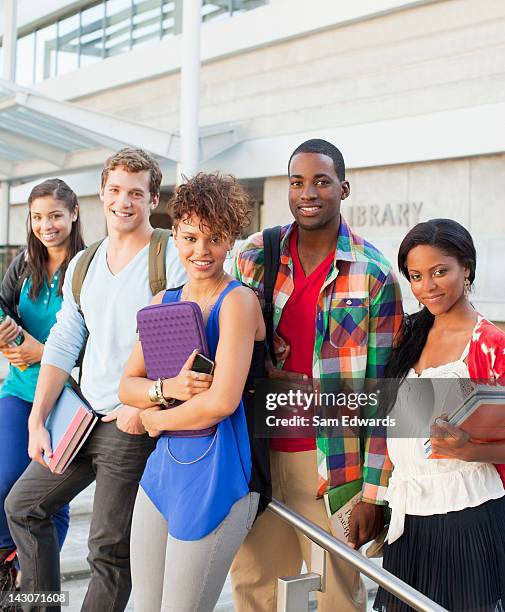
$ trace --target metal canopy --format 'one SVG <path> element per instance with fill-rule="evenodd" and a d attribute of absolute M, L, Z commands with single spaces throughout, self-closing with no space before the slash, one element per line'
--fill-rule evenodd
<path fill-rule="evenodd" d="M 54 100 L 0 78 L 0 181 L 17 182 L 59 172 L 73 172 L 99 166 L 111 152 L 125 146 L 143 148 L 162 160 L 179 162 L 180 138 L 178 134 L 90 110 L 71 103 Z M 226 124 L 201 129 L 199 146 L 201 161 L 211 158 L 237 143 L 239 139 L 236 125 Z"/>

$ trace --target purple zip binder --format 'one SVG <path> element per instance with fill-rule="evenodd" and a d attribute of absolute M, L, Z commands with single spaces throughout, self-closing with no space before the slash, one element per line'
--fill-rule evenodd
<path fill-rule="evenodd" d="M 180 302 L 151 305 L 140 309 L 137 314 L 137 327 L 143 352 L 147 375 L 148 379 L 155 380 L 159 378 L 173 378 L 177 375 L 195 347 L 203 355 L 208 356 L 208 351 L 202 314 L 199 305 L 193 302 L 184 301 Z M 201 437 L 213 434 L 216 430 L 216 426 L 202 430 L 169 431 L 164 434 L 174 437 Z"/>

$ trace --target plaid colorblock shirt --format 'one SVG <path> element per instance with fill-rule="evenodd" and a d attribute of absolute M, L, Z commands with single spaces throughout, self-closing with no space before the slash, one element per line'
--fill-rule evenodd
<path fill-rule="evenodd" d="M 395 335 L 400 327 L 403 315 L 400 288 L 389 263 L 375 247 L 352 232 L 342 216 L 334 261 L 323 284 L 318 300 L 315 319 L 316 331 L 313 359 L 313 378 L 323 383 L 325 379 L 357 381 L 382 377 L 389 357 Z M 317 495 L 322 495 L 329 489 L 359 478 L 363 478 L 363 500 L 384 505 L 384 496 L 391 471 L 391 465 L 387 456 L 385 431 L 377 432 L 366 431 L 362 441 L 359 437 L 317 437 L 318 472 L 319 480 Z M 285 305 L 294 289 L 293 265 L 289 247 L 289 236 L 294 224 L 282 227 L 281 234 L 280 264 L 274 291 L 274 349 L 278 361 L 277 367 L 282 368 L 285 343 L 276 332 Z M 238 254 L 235 263 L 235 277 L 254 290 L 263 304 L 264 254 L 262 233 L 256 233 L 247 240 Z"/>

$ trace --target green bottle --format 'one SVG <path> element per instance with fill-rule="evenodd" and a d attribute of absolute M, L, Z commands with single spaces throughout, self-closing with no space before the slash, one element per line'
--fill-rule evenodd
<path fill-rule="evenodd" d="M 17 346 L 21 345 L 24 341 L 24 335 L 21 331 L 12 342 L 12 343 L 16 345 Z M 6 320 L 7 316 L 3 309 L 0 306 L 0 324 L 1 324 Z"/>

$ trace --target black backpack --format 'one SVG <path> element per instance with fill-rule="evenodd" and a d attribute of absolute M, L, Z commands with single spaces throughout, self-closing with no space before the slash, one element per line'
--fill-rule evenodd
<path fill-rule="evenodd" d="M 274 351 L 273 334 L 273 298 L 274 288 L 278 272 L 280 260 L 280 240 L 281 226 L 274 227 L 263 230 L 264 256 L 264 298 L 263 315 L 266 327 L 266 338 L 269 352 L 273 364 L 276 365 L 276 359 Z"/>

